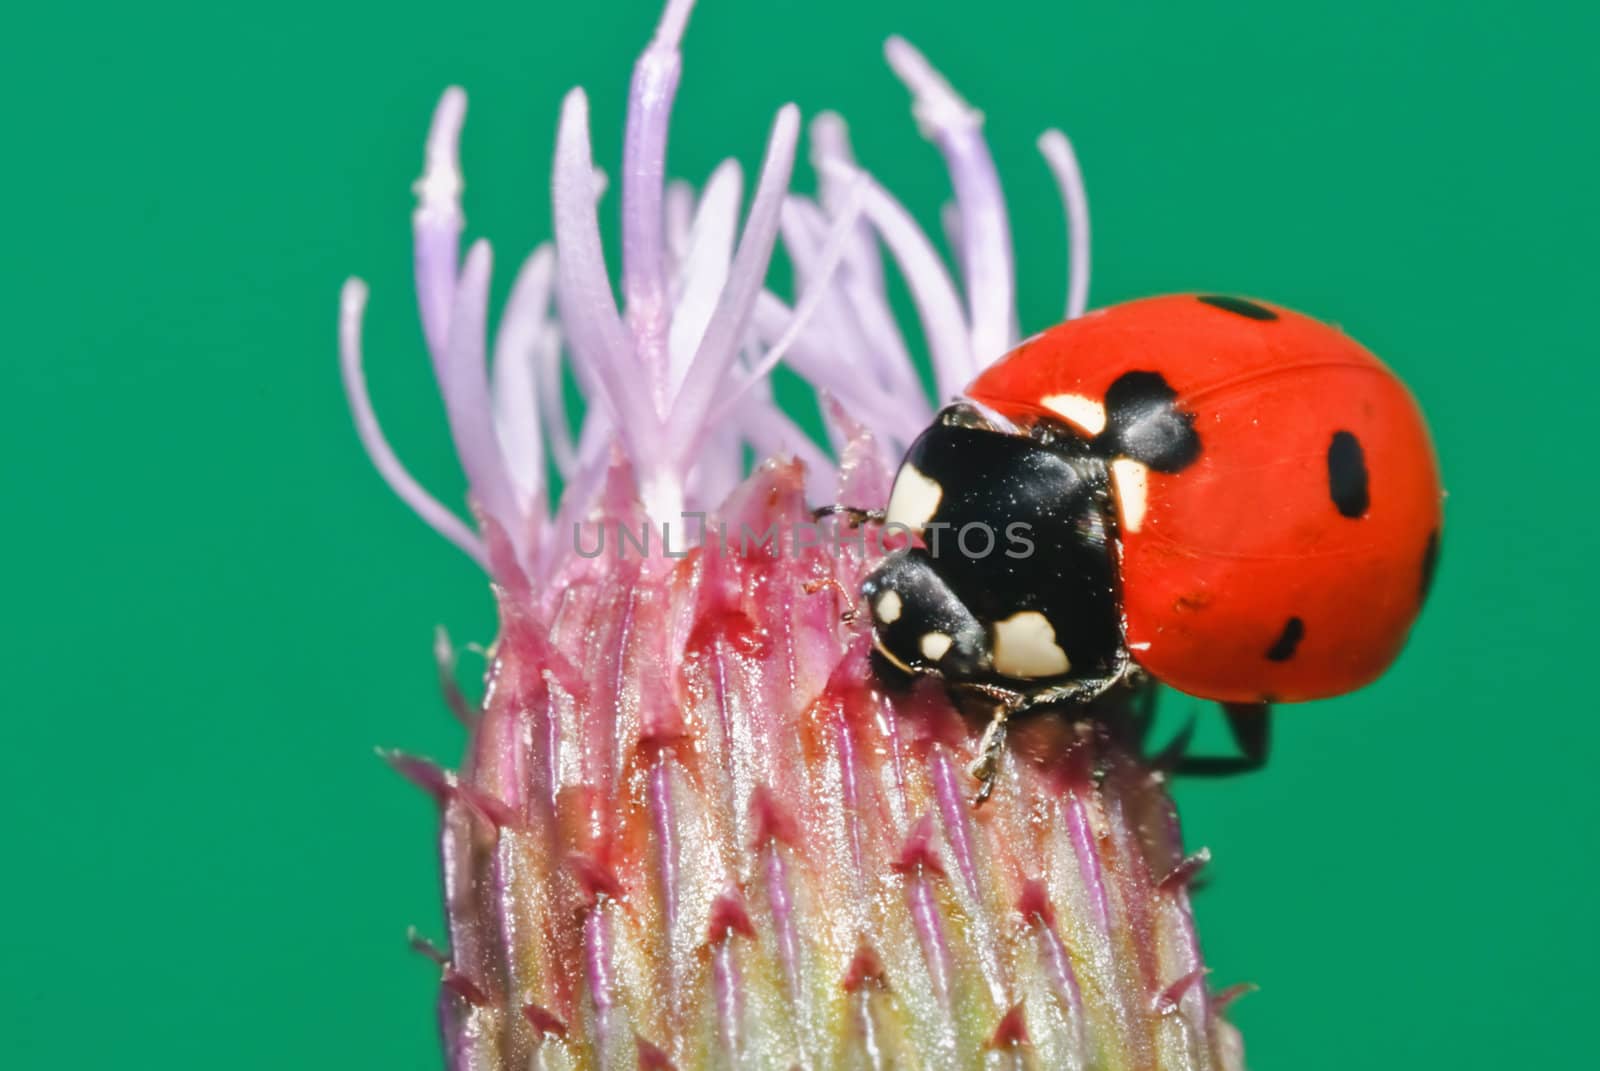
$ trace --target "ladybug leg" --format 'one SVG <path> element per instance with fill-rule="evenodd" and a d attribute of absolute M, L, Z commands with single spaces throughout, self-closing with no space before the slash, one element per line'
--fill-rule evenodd
<path fill-rule="evenodd" d="M 1106 677 L 1072 681 L 1035 692 L 1025 692 L 986 682 L 954 682 L 951 686 L 992 700 L 995 704 L 993 715 L 980 740 L 977 755 L 968 767 L 969 774 L 981 783 L 974 799 L 974 806 L 981 805 L 992 793 L 1000 759 L 1003 754 L 1007 727 L 1011 718 L 1046 707 L 1082 707 L 1129 680 L 1132 673 L 1131 663 L 1124 658 Z"/>
<path fill-rule="evenodd" d="M 959 682 L 955 687 L 993 700 L 994 708 L 992 717 L 980 739 L 976 756 L 967 768 L 968 774 L 980 783 L 973 801 L 975 807 L 984 803 L 992 793 L 1004 747 L 1007 727 L 1011 718 L 1027 710 L 1030 706 L 1028 694 L 998 685 L 981 682 Z"/>
<path fill-rule="evenodd" d="M 1237 757 L 1184 757 L 1177 762 L 1175 772 L 1181 776 L 1210 777 L 1229 776 L 1257 771 L 1266 764 L 1270 749 L 1271 706 L 1267 703 L 1225 703 L 1223 710 L 1232 735 L 1240 751 Z"/>
<path fill-rule="evenodd" d="M 984 732 L 979 744 L 978 755 L 968 766 L 968 773 L 979 781 L 979 788 L 973 799 L 974 807 L 981 806 L 992 793 L 996 778 L 999 760 L 1003 752 L 1007 726 L 1013 710 L 1004 704 L 997 706 L 993 717 Z"/>
<path fill-rule="evenodd" d="M 830 504 L 812 509 L 813 520 L 819 520 L 831 516 L 843 517 L 850 526 L 857 527 L 867 523 L 882 523 L 887 515 L 882 509 L 868 509 L 839 504 Z"/>
<path fill-rule="evenodd" d="M 1233 737 L 1250 769 L 1259 769 L 1266 764 L 1270 750 L 1271 704 L 1263 703 L 1224 704 L 1224 713 Z"/>
<path fill-rule="evenodd" d="M 1126 652 L 1122 651 L 1118 655 L 1109 673 L 1102 677 L 1074 680 L 1026 694 L 1018 713 L 1054 706 L 1073 707 L 1084 706 L 1097 700 L 1119 686 L 1135 683 L 1142 679 Z"/>

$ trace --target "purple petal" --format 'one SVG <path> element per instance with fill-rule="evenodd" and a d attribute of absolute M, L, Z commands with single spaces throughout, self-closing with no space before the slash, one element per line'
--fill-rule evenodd
<path fill-rule="evenodd" d="M 668 441 L 679 457 L 692 457 L 705 432 L 704 420 L 714 396 L 737 358 L 739 343 L 762 285 L 778 231 L 781 210 L 793 165 L 799 125 L 798 108 L 786 104 L 775 121 L 747 221 L 723 291 L 673 405 Z"/>
<path fill-rule="evenodd" d="M 814 117 L 809 127 L 812 150 L 811 164 L 817 174 L 820 202 L 830 213 L 837 212 L 850 182 L 849 173 L 859 169 L 850 145 L 847 124 L 837 113 L 825 111 Z M 851 264 L 865 287 L 883 291 L 882 261 L 877 254 L 870 228 L 863 223 L 857 227 L 857 239 L 851 246 Z"/>
<path fill-rule="evenodd" d="M 742 173 L 737 162 L 729 159 L 714 169 L 695 208 L 686 238 L 687 245 L 680 268 L 680 292 L 673 314 L 669 340 L 672 391 L 676 393 L 694 359 L 726 283 L 738 230 L 738 218 L 743 184 Z"/>
<path fill-rule="evenodd" d="M 916 49 L 900 37 L 890 37 L 884 49 L 890 65 L 915 96 L 914 113 L 923 132 L 937 144 L 945 158 L 955 192 L 960 222 L 959 248 L 963 264 L 972 349 L 978 361 L 984 365 L 1007 352 L 1016 341 L 1014 268 L 1008 220 L 997 172 L 981 133 L 982 115 L 969 107 Z"/>
<path fill-rule="evenodd" d="M 680 264 L 687 255 L 688 241 L 693 218 L 696 198 L 694 187 L 686 181 L 676 180 L 667 183 L 664 203 L 665 233 L 668 255 L 672 265 Z"/>
<path fill-rule="evenodd" d="M 855 239 L 847 247 L 847 273 L 840 280 L 853 313 L 852 321 L 861 333 L 871 378 L 897 396 L 920 399 L 925 392 L 893 311 L 888 306 L 882 263 L 873 229 L 864 221 L 857 226 Z M 821 202 L 831 214 L 839 208 L 858 168 L 849 145 L 846 123 L 836 114 L 824 112 L 811 123 L 810 131 Z M 825 227 L 819 217 L 808 222 L 813 233 L 820 233 Z M 916 419 L 918 428 L 927 421 Z"/>
<path fill-rule="evenodd" d="M 548 441 L 552 458 L 563 481 L 571 476 L 576 465 L 576 446 L 567 413 L 561 361 L 562 345 L 558 325 L 550 324 L 541 334 L 533 355 L 535 366 L 536 389 L 535 393 L 544 436 Z"/>
<path fill-rule="evenodd" d="M 496 335 L 492 373 L 495 425 L 508 473 L 514 486 L 519 512 L 542 523 L 547 511 L 543 497 L 544 461 L 539 424 L 537 363 L 538 352 L 554 329 L 546 324 L 554 272 L 554 250 L 549 244 L 541 245 L 530 255 L 517 275 Z"/>
<path fill-rule="evenodd" d="M 452 86 L 444 92 L 434 112 L 426 144 L 424 173 L 412 187 L 420 200 L 413 216 L 414 250 L 414 272 L 420 316 L 427 346 L 435 358 L 442 354 L 447 342 L 450 310 L 455 290 L 460 238 L 464 225 L 460 204 L 463 181 L 459 164 L 459 139 L 468 100 L 462 88 Z"/>
<path fill-rule="evenodd" d="M 1087 198 L 1080 167 L 1070 142 L 1059 130 L 1049 130 L 1039 137 L 1038 146 L 1058 184 L 1065 209 L 1069 244 L 1066 319 L 1082 316 L 1087 307 L 1090 272 L 1090 229 Z"/>
<path fill-rule="evenodd" d="M 667 284 L 664 197 L 666 147 L 670 116 L 681 73 L 681 55 L 677 48 L 694 0 L 672 0 L 665 9 L 655 37 L 635 65 L 627 117 L 622 166 L 622 223 L 623 293 L 642 373 L 653 384 L 658 406 L 667 391 L 667 336 L 670 314 Z"/>
<path fill-rule="evenodd" d="M 484 511 L 505 529 L 514 546 L 521 546 L 524 539 L 522 516 L 516 505 L 496 434 L 487 374 L 486 343 L 488 290 L 493 259 L 488 242 L 478 241 L 469 249 L 450 314 L 450 327 L 443 357 L 435 360 L 434 365 L 457 453 L 473 494 Z"/>
<path fill-rule="evenodd" d="M 977 370 L 959 294 L 931 242 L 905 209 L 869 176 L 863 195 L 863 210 L 883 240 L 900 269 L 911 292 L 931 354 L 941 399 L 950 398 L 965 387 Z"/>
<path fill-rule="evenodd" d="M 820 389 L 831 393 L 858 419 L 864 422 L 878 435 L 892 437 L 897 429 L 902 435 L 909 425 L 921 426 L 921 422 L 906 420 L 899 399 L 881 388 L 869 378 L 854 374 L 850 368 L 837 368 L 838 353 L 825 332 L 802 331 L 787 353 L 787 362 L 796 372 Z M 759 298 L 754 318 L 755 331 L 764 346 L 774 345 L 793 324 L 795 313 L 775 295 L 765 291 Z M 912 395 L 906 407 L 916 412 L 921 393 Z"/>
<path fill-rule="evenodd" d="M 587 98 L 580 88 L 569 92 L 563 107 L 552 184 L 554 225 L 558 255 L 557 273 L 561 320 L 576 360 L 599 390 L 600 401 L 611 408 L 613 420 L 635 461 L 656 454 L 661 434 L 648 382 L 638 375 L 632 342 L 618 314 L 603 255 L 596 207 L 595 176 L 590 150 Z"/>
<path fill-rule="evenodd" d="M 487 570 L 488 561 L 485 546 L 468 526 L 420 485 L 399 460 L 383 433 L 370 400 L 363 368 L 361 329 L 368 293 L 365 283 L 353 278 L 346 282 L 342 291 L 339 332 L 342 381 L 360 440 L 375 468 L 397 496 L 427 524 Z"/>
<path fill-rule="evenodd" d="M 751 385 L 764 381 L 783 359 L 833 290 L 833 276 L 843 257 L 846 243 L 860 213 L 863 188 L 859 183 L 853 186 L 852 194 L 831 227 L 831 231 L 817 256 L 805 264 L 805 289 L 782 334 L 772 342 L 766 353 L 748 371 L 744 380 L 719 401 L 707 421 L 714 425 L 728 414 Z M 825 389 L 828 383 L 815 383 L 814 386 Z"/>

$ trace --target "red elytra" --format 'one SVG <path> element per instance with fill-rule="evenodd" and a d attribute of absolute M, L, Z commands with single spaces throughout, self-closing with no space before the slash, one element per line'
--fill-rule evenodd
<path fill-rule="evenodd" d="M 1442 520 L 1442 491 L 1435 453 L 1420 409 L 1403 383 L 1374 355 L 1334 327 L 1279 307 L 1235 299 L 1179 295 L 1140 300 L 1090 313 L 1032 337 L 981 375 L 967 391 L 969 398 L 1014 419 L 1063 418 L 1091 436 L 1100 433 L 1107 388 L 1128 372 L 1157 372 L 1176 393 L 1175 406 L 1192 416 L 1201 451 L 1183 469 L 1168 474 L 1123 462 L 1112 465 L 1119 517 L 1118 557 L 1125 639 L 1132 659 L 1155 677 L 1188 694 L 1226 702 L 1310 700 L 1349 692 L 1378 676 L 1398 654 L 1425 596 Z"/>

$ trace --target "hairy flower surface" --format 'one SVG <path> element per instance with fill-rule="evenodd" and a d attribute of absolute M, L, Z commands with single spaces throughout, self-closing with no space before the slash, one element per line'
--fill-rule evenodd
<path fill-rule="evenodd" d="M 744 219 L 741 170 L 728 161 L 698 190 L 664 181 L 666 142 L 690 0 L 672 0 L 634 71 L 621 171 L 621 307 L 606 269 L 597 210 L 605 187 L 591 160 L 586 97 L 575 89 L 564 103 L 552 180 L 555 239 L 523 262 L 490 351 L 486 320 L 492 253 L 481 240 L 462 257 L 458 145 L 466 96 L 447 90 L 433 118 L 413 229 L 421 324 L 470 491 L 472 526 L 420 488 L 387 445 L 367 398 L 359 349 L 366 288 L 352 279 L 342 295 L 341 365 L 360 436 L 384 478 L 424 519 L 489 571 L 502 619 L 481 708 L 461 706 L 472 736 L 459 772 L 396 754 L 391 761 L 440 800 L 449 950 L 442 953 L 441 1020 L 450 1065 L 460 1068 L 862 1067 L 1235 1068 L 1240 1043 L 1206 984 L 1187 888 L 1204 854 L 1185 859 L 1169 798 L 1118 724 L 1039 717 L 1014 731 L 992 799 L 976 808 L 967 772 L 984 722 L 956 711 L 938 686 L 886 686 L 874 673 L 853 593 L 882 549 L 867 532 L 811 521 L 817 503 L 882 504 L 896 457 L 933 414 L 885 292 L 885 270 L 898 270 L 914 299 L 942 398 L 1018 341 L 1009 230 L 997 176 L 974 113 L 908 43 L 891 39 L 887 58 L 914 94 L 916 118 L 946 158 L 956 197 L 946 219 L 960 266 L 955 278 L 906 210 L 854 161 L 840 118 L 822 114 L 809 127 L 818 198 L 788 192 L 801 123 L 793 105 L 779 111 Z M 1068 141 L 1051 131 L 1039 143 L 1063 190 L 1071 248 L 1067 316 L 1085 309 L 1088 217 Z M 813 443 L 776 405 L 766 374 L 782 360 L 823 394 L 829 442 Z M 766 289 L 768 262 L 779 239 L 796 269 L 793 302 Z M 564 365 L 590 401 L 575 433 L 561 400 Z M 563 489 L 552 511 L 546 466 L 560 473 Z M 769 459 L 746 476 L 745 452 Z"/>

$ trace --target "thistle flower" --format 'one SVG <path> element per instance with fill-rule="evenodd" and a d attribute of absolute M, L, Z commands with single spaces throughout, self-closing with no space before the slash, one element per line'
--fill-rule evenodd
<path fill-rule="evenodd" d="M 725 162 L 699 191 L 663 180 L 667 133 L 691 0 L 672 0 L 634 70 L 621 173 L 621 308 L 602 254 L 599 208 L 605 184 L 591 161 L 586 96 L 574 89 L 563 104 L 552 182 L 555 237 L 523 262 L 488 354 L 489 244 L 478 241 L 459 257 L 463 91 L 448 89 L 434 114 L 413 229 L 421 324 L 470 491 L 470 525 L 412 480 L 384 439 L 364 388 L 359 337 L 367 290 L 351 279 L 341 297 L 341 366 L 361 439 L 383 477 L 420 516 L 489 572 L 501 620 L 481 705 L 456 700 L 471 736 L 458 772 L 398 754 L 391 761 L 440 801 L 449 951 L 431 951 L 444 970 L 439 1017 L 452 1068 L 869 1067 L 1238 1068 L 1241 1045 L 1206 982 L 1187 890 L 1204 853 L 1186 859 L 1163 782 L 1104 725 L 1041 717 L 1015 731 L 990 802 L 975 809 L 966 768 L 984 726 L 955 711 L 938 687 L 886 688 L 874 675 L 852 594 L 881 549 L 857 530 L 811 526 L 817 503 L 881 504 L 898 454 L 933 413 L 884 290 L 890 265 L 909 285 L 942 398 L 1018 341 L 1007 214 L 980 119 L 907 42 L 890 40 L 887 59 L 914 95 L 916 119 L 945 156 L 956 198 L 945 216 L 960 267 L 954 278 L 910 214 L 854 160 L 841 118 L 821 114 L 809 126 L 818 197 L 789 193 L 801 119 L 792 104 L 779 111 L 743 222 L 739 166 Z M 1086 201 L 1068 140 L 1052 131 L 1039 144 L 1063 191 L 1071 246 L 1067 316 L 1084 311 L 1088 274 Z M 814 443 L 775 403 L 767 373 L 782 360 L 823 396 L 828 441 Z M 792 303 L 765 287 L 769 260 L 779 239 L 796 269 Z M 589 404 L 575 432 L 561 401 L 562 367 L 570 368 Z M 563 490 L 552 504 L 546 465 L 559 472 Z M 745 475 L 745 451 L 767 459 Z"/>

